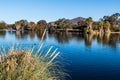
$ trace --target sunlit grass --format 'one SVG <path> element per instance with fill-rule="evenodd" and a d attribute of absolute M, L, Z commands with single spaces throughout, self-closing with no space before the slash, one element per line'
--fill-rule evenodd
<path fill-rule="evenodd" d="M 41 44 L 40 44 L 39 49 L 36 51 L 33 50 L 35 49 L 29 49 L 23 50 L 16 47 L 14 50 L 14 46 L 9 49 L 7 53 L 4 48 L 1 48 L 0 55 L 0 80 L 62 80 L 65 74 L 65 73 L 61 71 L 61 70 L 58 66 L 54 61 L 54 59 L 61 53 L 56 51 L 58 50 L 56 48 L 53 52 L 52 50 L 51 52 L 52 48 L 51 46 L 48 50 L 47 49 L 45 54 L 41 54 L 43 53 L 41 52 L 43 44 Z M 41 41 L 40 43 L 42 43 L 42 41 L 44 37 L 46 30 L 43 34 L 42 39 L 41 37 Z"/>
<path fill-rule="evenodd" d="M 61 75 L 65 74 L 58 69 L 54 67 L 56 66 L 55 63 L 53 61 L 59 54 L 59 52 L 56 52 L 57 50 L 58 49 L 54 50 L 51 54 L 50 52 L 52 47 L 45 53 L 47 54 L 42 55 L 35 53 L 37 54 L 32 54 L 32 51 L 30 50 L 15 50 L 13 49 L 15 48 L 11 47 L 8 52 L 8 54 L 5 53 L 3 49 L 1 52 L 0 53 L 1 53 L 0 58 L 0 80 L 60 80 L 60 77 Z"/>

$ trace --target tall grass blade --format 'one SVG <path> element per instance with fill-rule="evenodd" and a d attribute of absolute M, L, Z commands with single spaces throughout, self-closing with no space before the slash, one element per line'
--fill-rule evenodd
<path fill-rule="evenodd" d="M 45 55 L 46 58 L 48 54 L 50 52 L 53 47 L 54 46 L 51 46 Z"/>

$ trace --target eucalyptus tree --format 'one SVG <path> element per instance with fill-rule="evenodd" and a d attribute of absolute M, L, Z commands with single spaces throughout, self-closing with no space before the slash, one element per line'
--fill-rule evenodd
<path fill-rule="evenodd" d="M 15 24 L 15 26 L 16 30 L 20 30 L 21 26 L 21 22 L 20 21 L 16 21 Z"/>
<path fill-rule="evenodd" d="M 85 30 L 83 29 L 86 28 L 86 22 L 83 20 L 79 20 L 77 23 L 77 27 L 76 28 L 81 30 Z"/>
<path fill-rule="evenodd" d="M 105 21 L 103 25 L 104 31 L 105 33 L 109 33 L 110 31 L 110 26 L 111 26 L 109 22 L 107 20 L 106 23 Z"/>
<path fill-rule="evenodd" d="M 28 22 L 27 20 L 20 20 L 21 25 L 21 29 L 23 32 L 26 26 L 27 26 Z"/>
<path fill-rule="evenodd" d="M 92 25 L 93 21 L 91 17 L 90 17 L 85 20 L 85 21 L 88 29 L 92 29 Z"/>
<path fill-rule="evenodd" d="M 56 24 L 58 29 L 68 29 L 72 28 L 72 22 L 70 20 L 63 18 L 58 20 L 54 23 Z"/>
<path fill-rule="evenodd" d="M 0 29 L 6 29 L 7 24 L 3 21 L 1 21 L 0 24 Z"/>
<path fill-rule="evenodd" d="M 26 29 L 34 31 L 36 26 L 35 22 L 29 22 L 26 27 Z"/>
<path fill-rule="evenodd" d="M 16 21 L 15 24 L 16 30 L 24 30 L 24 27 L 28 24 L 27 20 L 19 20 L 21 21 Z"/>
<path fill-rule="evenodd" d="M 54 23 L 57 25 L 57 29 L 64 29 L 65 26 L 64 21 L 67 19 L 63 18 L 58 20 Z"/>
<path fill-rule="evenodd" d="M 102 33 L 103 32 L 103 28 L 104 22 L 100 21 L 99 23 L 98 21 L 98 25 L 99 33 Z"/>
<path fill-rule="evenodd" d="M 70 20 L 66 19 L 63 23 L 64 23 L 64 29 L 71 29 L 72 27 L 72 22 Z"/>
<path fill-rule="evenodd" d="M 11 29 L 9 30 L 15 29 L 15 24 L 7 24 L 7 29 Z"/>
<path fill-rule="evenodd" d="M 111 25 L 112 26 L 118 26 L 120 23 L 119 19 L 120 21 L 120 13 L 116 13 L 110 16 L 103 16 L 105 17 L 101 18 L 101 21 L 105 21 L 104 22 L 108 21 Z"/>
<path fill-rule="evenodd" d="M 55 31 L 57 28 L 57 24 L 54 23 L 56 22 L 49 22 L 48 25 L 48 30 L 51 31 Z"/>
<path fill-rule="evenodd" d="M 37 22 L 36 29 L 39 30 L 43 30 L 47 28 L 47 22 L 45 20 L 41 20 Z"/>
<path fill-rule="evenodd" d="M 77 22 L 77 25 L 80 26 L 85 26 L 86 25 L 85 21 L 81 20 Z"/>

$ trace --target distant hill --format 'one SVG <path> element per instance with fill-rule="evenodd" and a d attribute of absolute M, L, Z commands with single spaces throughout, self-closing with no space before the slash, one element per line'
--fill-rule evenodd
<path fill-rule="evenodd" d="M 81 21 L 85 21 L 85 18 L 81 17 L 76 17 L 78 18 L 70 19 L 70 20 L 73 24 L 77 24 L 77 22 L 81 20 Z"/>
<path fill-rule="evenodd" d="M 76 17 L 78 18 L 69 19 L 67 19 L 73 23 L 73 24 L 77 24 L 78 21 L 85 21 L 86 18 L 80 17 Z M 53 21 L 48 23 L 52 23 L 52 24 L 57 21 Z"/>

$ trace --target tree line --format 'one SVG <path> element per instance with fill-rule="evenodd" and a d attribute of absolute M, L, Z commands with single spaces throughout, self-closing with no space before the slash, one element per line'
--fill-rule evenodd
<path fill-rule="evenodd" d="M 17 21 L 13 24 L 7 24 L 6 22 L 2 21 L 0 23 L 0 29 L 13 29 L 21 31 L 26 30 L 37 31 L 46 29 L 50 31 L 55 31 L 60 29 L 64 30 L 71 29 L 75 30 L 73 29 L 79 29 L 77 30 L 89 32 L 96 31 L 101 32 L 99 33 L 106 32 L 104 33 L 111 31 L 120 31 L 120 13 L 116 13 L 114 14 L 113 14 L 109 16 L 105 16 L 98 21 L 95 21 L 91 18 L 93 17 L 85 18 L 84 20 L 80 20 L 76 23 L 73 23 L 71 20 L 63 18 L 62 19 L 58 19 L 57 21 L 47 23 L 45 20 L 41 20 L 36 23 L 34 22 L 29 22 L 26 20 L 21 20 Z"/>

